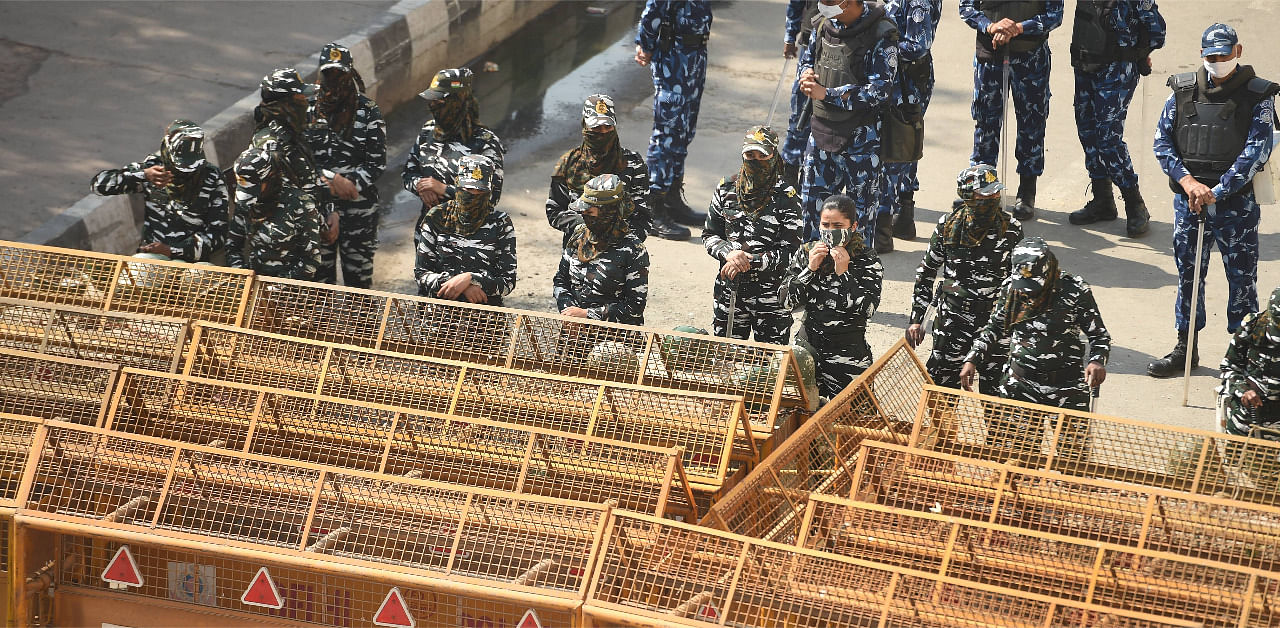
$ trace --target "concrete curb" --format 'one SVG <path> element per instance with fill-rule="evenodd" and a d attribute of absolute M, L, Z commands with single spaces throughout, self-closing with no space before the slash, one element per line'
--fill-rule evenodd
<path fill-rule="evenodd" d="M 507 0 L 462 3 L 448 0 L 401 0 L 363 29 L 336 40 L 351 49 L 357 68 L 365 82 L 368 93 L 386 113 L 417 96 L 438 69 L 466 64 L 556 4 L 549 1 Z M 143 207 L 138 195 L 104 196 L 89 194 L 58 215 L 25 235 L 22 242 L 121 254 L 132 254 L 138 243 Z M 227 168 L 247 145 L 253 131 L 252 110 L 260 101 L 256 89 L 204 123 L 207 156 L 212 162 Z M 314 77 L 318 59 L 314 54 L 294 64 L 305 77 Z"/>

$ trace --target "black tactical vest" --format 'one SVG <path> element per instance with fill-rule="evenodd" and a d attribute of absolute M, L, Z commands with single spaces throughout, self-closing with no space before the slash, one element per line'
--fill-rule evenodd
<path fill-rule="evenodd" d="M 809 0 L 805 2 L 801 17 L 801 30 L 797 38 L 796 43 L 799 48 L 805 48 L 808 44 L 814 28 L 814 18 L 817 14 L 817 8 L 818 0 Z"/>
<path fill-rule="evenodd" d="M 866 17 L 857 29 L 846 29 L 837 35 L 820 15 L 813 19 L 814 28 L 819 37 L 814 69 L 819 84 L 825 87 L 834 87 L 848 84 L 861 85 L 867 82 L 866 57 L 869 51 L 882 40 L 896 41 L 898 32 L 894 22 L 886 17 L 882 6 L 868 1 L 865 5 Z M 814 99 L 811 131 L 816 147 L 829 152 L 839 152 L 848 145 L 855 128 L 875 124 L 881 113 L 875 109 L 852 111 L 829 105 Z"/>
<path fill-rule="evenodd" d="M 1120 60 L 1122 51 L 1117 42 L 1116 32 L 1107 24 L 1107 17 L 1116 6 L 1116 0 L 1078 0 L 1075 11 L 1072 38 L 1070 50 L 1072 67 L 1079 67 L 1088 64 L 1104 64 Z"/>
<path fill-rule="evenodd" d="M 1167 83 L 1175 92 L 1174 143 L 1188 171 L 1200 182 L 1211 187 L 1217 185 L 1243 151 L 1253 122 L 1253 110 L 1259 102 L 1280 92 L 1280 85 L 1255 77 L 1233 91 L 1212 100 L 1204 94 L 1207 87 L 1207 75 L 1204 70 L 1172 75 Z M 1178 194 L 1186 193 L 1179 183 L 1171 179 L 1171 189 Z M 1252 190 L 1251 183 L 1240 192 Z"/>
<path fill-rule="evenodd" d="M 1043 0 L 976 0 L 975 7 L 994 23 L 1006 18 L 1019 22 L 1026 21 L 1045 11 L 1045 4 Z M 976 56 L 979 61 L 985 63 L 997 63 L 1004 54 L 1003 49 L 1007 47 L 1009 54 L 1024 54 L 1033 50 L 1047 40 L 1047 34 L 1037 35 L 1021 35 L 1008 42 L 999 52 L 993 45 L 993 38 L 988 32 L 978 32 L 976 38 Z"/>

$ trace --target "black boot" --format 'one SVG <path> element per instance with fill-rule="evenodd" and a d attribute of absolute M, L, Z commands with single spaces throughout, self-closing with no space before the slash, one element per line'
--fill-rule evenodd
<path fill-rule="evenodd" d="M 1087 202 L 1082 209 L 1072 212 L 1069 216 L 1069 222 L 1074 225 L 1088 225 L 1096 222 L 1113 220 L 1117 218 L 1117 209 L 1114 198 L 1112 181 L 1108 179 L 1092 179 L 1091 184 L 1093 198 Z"/>
<path fill-rule="evenodd" d="M 1028 220 L 1034 217 L 1034 211 L 1036 195 L 1037 176 L 1033 175 L 1021 175 L 1019 187 L 1016 201 L 1010 209 L 1011 214 L 1016 218 L 1020 220 Z"/>
<path fill-rule="evenodd" d="M 874 230 L 873 245 L 874 251 L 878 254 L 885 254 L 894 250 L 893 236 L 893 216 L 885 214 L 877 217 L 876 226 Z"/>
<path fill-rule="evenodd" d="M 916 227 L 914 219 L 914 211 L 915 207 L 914 196 L 914 192 L 908 191 L 899 196 L 900 211 L 894 222 L 893 231 L 893 236 L 905 240 L 914 240 L 916 236 Z"/>
<path fill-rule="evenodd" d="M 1120 192 L 1124 202 L 1126 217 L 1126 233 L 1128 237 L 1135 238 L 1147 233 L 1149 229 L 1150 216 L 1137 184 L 1130 188 L 1121 188 Z"/>
<path fill-rule="evenodd" d="M 682 241 L 691 238 L 691 233 L 689 229 L 673 222 L 668 215 L 668 210 L 665 203 L 666 194 L 659 192 L 651 192 L 649 196 L 650 211 L 652 219 L 648 234 L 664 239 Z"/>
<path fill-rule="evenodd" d="M 700 227 L 704 225 L 707 217 L 705 213 L 694 211 L 687 203 L 684 198 L 683 185 L 683 175 L 675 179 L 665 195 L 665 202 L 668 216 L 673 222 L 684 225 Z"/>
<path fill-rule="evenodd" d="M 797 164 L 789 164 L 784 162 L 783 167 L 783 178 L 786 183 L 794 188 L 795 188 L 798 193 L 800 189 L 799 172 L 801 167 Z"/>
<path fill-rule="evenodd" d="M 1159 378 L 1166 378 L 1183 375 L 1184 371 L 1188 347 L 1188 335 L 1186 331 L 1179 331 L 1179 339 L 1173 350 L 1163 357 L 1150 363 L 1146 369 L 1149 376 Z M 1192 354 L 1191 363 L 1193 368 L 1198 366 L 1198 336 L 1197 341 L 1191 348 Z"/>

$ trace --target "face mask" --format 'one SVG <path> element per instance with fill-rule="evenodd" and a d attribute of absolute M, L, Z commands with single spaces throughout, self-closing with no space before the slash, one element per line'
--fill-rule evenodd
<path fill-rule="evenodd" d="M 974 198 L 968 201 L 971 206 L 981 214 L 985 214 L 993 212 L 1001 207 L 1001 200 L 998 196 L 994 198 Z"/>
<path fill-rule="evenodd" d="M 854 232 L 852 228 L 846 228 L 844 229 L 820 229 L 820 237 L 821 241 L 831 247 L 843 246 L 852 241 Z"/>
<path fill-rule="evenodd" d="M 842 8 L 843 2 L 835 5 L 829 5 L 819 2 L 817 6 L 817 11 L 826 19 L 833 19 L 840 15 L 844 12 L 844 8 Z"/>
<path fill-rule="evenodd" d="M 1209 75 L 1214 78 L 1221 78 L 1226 76 L 1235 70 L 1238 65 L 1238 59 L 1230 59 L 1230 60 L 1218 62 L 1211 62 L 1206 59 L 1203 63 L 1206 70 Z"/>
<path fill-rule="evenodd" d="M 467 188 L 458 188 L 456 192 L 456 198 L 461 206 L 469 208 L 475 208 L 483 205 L 489 195 L 488 191 L 474 190 Z"/>
<path fill-rule="evenodd" d="M 606 236 L 613 221 L 613 217 L 602 212 L 595 215 L 583 215 L 584 224 L 595 238 Z"/>
<path fill-rule="evenodd" d="M 615 137 L 616 131 L 607 132 L 607 133 L 596 132 L 585 128 L 583 131 L 584 142 L 592 153 L 601 153 L 607 150 L 613 139 Z"/>

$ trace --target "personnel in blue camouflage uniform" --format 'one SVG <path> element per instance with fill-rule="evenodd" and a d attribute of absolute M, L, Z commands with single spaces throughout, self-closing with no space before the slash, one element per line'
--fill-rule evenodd
<path fill-rule="evenodd" d="M 813 240 L 818 236 L 819 206 L 823 199 L 842 192 L 853 198 L 857 207 L 857 222 L 865 243 L 873 245 L 880 191 L 884 183 L 884 169 L 880 154 L 881 109 L 890 103 L 898 67 L 897 28 L 880 5 L 859 0 L 820 0 L 814 23 L 814 36 L 801 58 L 801 89 L 812 101 L 811 131 L 802 174 L 802 198 L 807 239 Z"/>
<path fill-rule="evenodd" d="M 1233 28 L 1224 24 L 1214 24 L 1204 31 L 1201 44 L 1204 69 L 1172 76 L 1168 82 L 1174 93 L 1167 99 L 1157 126 L 1154 151 L 1174 193 L 1175 225 L 1173 243 L 1179 282 L 1175 311 L 1175 326 L 1180 337 L 1172 352 L 1148 365 L 1148 374 L 1158 378 L 1182 374 L 1187 350 L 1192 352 L 1192 364 L 1198 364 L 1197 346 L 1188 348 L 1187 337 L 1196 232 L 1208 242 L 1215 241 L 1223 259 L 1229 290 L 1226 319 L 1228 332 L 1235 333 L 1246 315 L 1257 310 L 1257 278 L 1260 211 L 1253 192 L 1252 179 L 1271 155 L 1275 120 L 1274 97 L 1280 86 L 1257 76 L 1251 66 L 1238 64 L 1243 49 Z M 1200 299 L 1195 305 L 1195 326 L 1198 331 L 1205 326 L 1204 284 L 1212 246 L 1203 247 Z"/>
<path fill-rule="evenodd" d="M 604 174 L 587 181 L 574 207 L 582 216 L 583 223 L 578 225 L 566 241 L 558 269 L 553 281 L 553 295 L 560 313 L 566 316 L 638 325 L 643 325 L 648 292 L 649 256 L 643 244 L 629 230 L 628 218 L 631 210 L 631 202 L 621 178 L 614 174 Z"/>
<path fill-rule="evenodd" d="M 647 155 L 650 189 L 655 196 L 651 209 L 656 224 L 667 221 L 690 226 L 701 226 L 705 220 L 705 214 L 693 210 L 684 198 L 683 184 L 688 147 L 695 134 L 707 67 L 707 43 L 712 22 L 711 3 L 707 0 L 647 0 L 637 28 L 635 61 L 642 66 L 651 65 L 654 87 L 654 126 Z"/>
<path fill-rule="evenodd" d="M 429 209 L 426 217 L 418 226 L 415 239 L 416 257 L 414 273 L 419 295 L 500 306 L 504 297 L 513 290 L 517 278 L 516 239 L 512 221 L 508 214 L 494 208 L 490 193 L 493 182 L 494 164 L 483 155 L 466 155 L 459 160 L 459 167 L 453 178 L 456 188 L 454 197 Z"/>
<path fill-rule="evenodd" d="M 940 219 L 916 274 L 912 309 L 906 334 L 907 341 L 913 348 L 923 341 L 925 330 L 923 326 L 929 307 L 936 307 L 932 349 L 927 364 L 928 373 L 937 385 L 959 388 L 961 366 L 979 331 L 987 324 L 1003 281 L 1010 273 L 1013 248 L 1022 240 L 1022 225 L 1001 208 L 1001 192 L 1003 188 L 991 166 L 983 164 L 966 168 L 957 178 L 958 195 L 966 202 Z M 990 350 L 979 365 L 978 374 L 983 391 L 993 394 L 1007 361 L 1008 345 L 1001 343 Z M 940 273 L 941 281 L 935 296 L 934 283 Z"/>
<path fill-rule="evenodd" d="M 317 173 L 311 153 L 304 139 L 308 107 L 307 95 L 316 86 L 304 84 L 295 69 L 288 68 L 275 71 L 262 80 L 260 89 L 262 101 L 254 110 L 257 127 L 249 146 L 237 159 L 234 168 L 237 183 L 234 212 L 228 233 L 227 260 L 230 266 L 249 269 L 266 276 L 311 280 L 319 267 L 321 242 L 333 242 L 339 228 L 338 215 L 330 209 L 326 186 Z"/>
<path fill-rule="evenodd" d="M 558 162 L 552 176 L 545 208 L 549 225 L 564 233 L 567 238 L 582 221 L 581 215 L 570 207 L 580 196 L 586 181 L 602 174 L 616 174 L 623 180 L 634 209 L 629 219 L 631 233 L 643 242 L 650 228 L 648 175 L 644 160 L 638 153 L 622 146 L 616 128 L 616 116 L 613 100 L 607 95 L 595 94 L 587 98 L 583 108 L 582 141 L 580 145 L 565 153 Z M 668 223 L 655 225 L 657 236 L 678 240 L 679 233 L 674 233 L 669 229 L 682 229 L 687 237 L 688 229 Z"/>
<path fill-rule="evenodd" d="M 366 289 L 372 286 L 373 258 L 377 246 L 378 198 L 376 183 L 386 166 L 386 130 L 380 109 L 364 92 L 363 80 L 355 69 L 350 51 L 339 44 L 331 43 L 322 48 L 319 66 L 320 90 L 309 111 L 310 125 L 307 132 L 307 140 L 329 189 L 329 195 L 339 216 L 339 233 L 336 242 L 321 247 L 321 264 L 316 276 L 317 281 L 336 283 L 337 258 L 341 256 L 344 285 Z"/>
<path fill-rule="evenodd" d="M 1078 134 L 1084 151 L 1086 168 L 1090 176 L 1093 198 L 1081 209 L 1069 214 L 1071 224 L 1084 225 L 1117 218 L 1117 210 L 1112 187 L 1118 187 L 1125 204 L 1127 236 L 1138 237 L 1149 231 L 1149 213 L 1143 200 L 1123 133 L 1129 105 L 1141 76 L 1151 74 L 1150 52 L 1163 46 L 1165 38 L 1165 22 L 1153 0 L 1126 2 L 1115 0 L 1078 0 L 1075 12 L 1070 60 L 1075 72 L 1075 114 Z"/>
<path fill-rule="evenodd" d="M 910 115 L 924 117 L 930 102 L 934 84 L 934 76 L 931 50 L 941 16 L 942 0 L 889 0 L 885 5 L 886 13 L 897 23 L 900 36 L 898 42 L 899 64 L 897 77 L 896 102 L 900 110 Z M 916 238 L 914 211 L 915 206 L 914 195 L 919 188 L 917 173 L 918 162 L 890 162 L 885 164 L 886 182 L 880 200 L 876 240 L 877 252 L 893 251 L 892 237 L 908 240 Z"/>
<path fill-rule="evenodd" d="M 959 13 L 968 25 L 977 31 L 972 116 L 975 122 L 974 145 L 969 164 L 998 165 L 1004 102 L 1003 83 L 1005 59 L 1009 62 L 1011 92 L 1017 124 L 1017 136 L 1014 153 L 1020 178 L 1016 202 L 1010 210 L 1015 217 L 1024 221 L 1033 218 L 1037 180 L 1044 170 L 1044 143 L 1050 96 L 1049 81 L 1051 57 L 1047 41 L 1049 33 L 1061 25 L 1064 11 L 1064 0 L 960 0 Z"/>
<path fill-rule="evenodd" d="M 865 337 L 867 323 L 880 304 L 883 279 L 883 267 L 879 258 L 863 241 L 856 224 L 858 212 L 854 199 L 845 195 L 835 195 L 824 201 L 820 217 L 820 240 L 804 243 L 793 256 L 782 291 L 785 307 L 804 310 L 803 332 L 806 340 L 814 349 L 818 388 L 822 396 L 831 399 L 846 387 L 872 363 L 872 353 Z"/>
<path fill-rule="evenodd" d="M 1097 387 L 1104 383 L 1111 340 L 1088 284 L 1082 278 L 1060 271 L 1057 260 L 1041 237 L 1032 237 L 1015 246 L 1012 256 L 1012 273 L 1002 282 L 994 310 L 974 341 L 960 372 L 961 386 L 972 391 L 977 365 L 982 363 L 1007 338 L 1010 354 L 995 392 L 1003 398 L 1082 411 L 1089 410 L 1090 386 Z M 987 416 L 987 444 L 1013 448 L 1018 451 L 1039 454 L 1042 426 L 1025 424 L 1025 417 L 1013 416 Z M 1089 455 L 1089 423 L 1076 417 L 1063 426 L 1058 442 L 1058 454 L 1067 460 L 1084 461 Z M 1089 340 L 1087 345 L 1081 340 L 1081 333 Z M 1087 355 L 1087 366 L 1082 366 L 1082 358 Z"/>
<path fill-rule="evenodd" d="M 167 128 L 160 150 L 122 168 L 104 170 L 95 175 L 91 183 L 92 190 L 101 195 L 140 193 L 144 195 L 145 213 L 139 252 L 163 255 L 168 258 L 190 262 L 208 261 L 211 254 L 223 246 L 227 222 L 227 193 L 219 169 L 206 161 L 203 147 L 204 131 L 189 120 L 175 120 Z"/>
<path fill-rule="evenodd" d="M 798 190 L 800 185 L 800 169 L 809 138 L 811 109 L 808 96 L 800 90 L 800 66 L 797 62 L 794 81 L 791 89 L 790 112 L 787 131 L 780 148 L 785 180 Z M 789 0 L 787 5 L 784 32 L 784 57 L 797 58 L 799 51 L 807 49 L 813 30 L 813 19 L 817 14 L 818 0 Z"/>
<path fill-rule="evenodd" d="M 769 127 L 757 126 L 748 131 L 742 146 L 742 165 L 738 173 L 721 180 L 713 196 L 701 237 L 707 252 L 721 264 L 714 284 L 713 327 L 716 336 L 728 336 L 729 308 L 734 310 L 733 337 L 746 340 L 753 335 L 756 342 L 787 344 L 792 322 L 790 310 L 782 303 L 779 291 L 792 255 L 801 242 L 802 223 L 798 194 L 782 177 L 782 163 L 778 151 L 778 137 Z"/>
<path fill-rule="evenodd" d="M 495 165 L 490 195 L 495 205 L 500 201 L 503 181 L 503 162 L 506 149 L 496 134 L 479 122 L 478 102 L 472 91 L 473 72 L 465 67 L 438 71 L 428 88 L 418 95 L 427 102 L 434 119 L 424 124 L 402 173 L 403 187 L 422 200 L 420 224 L 429 208 L 456 196 L 454 177 L 463 156 L 474 154 L 485 156 Z"/>

